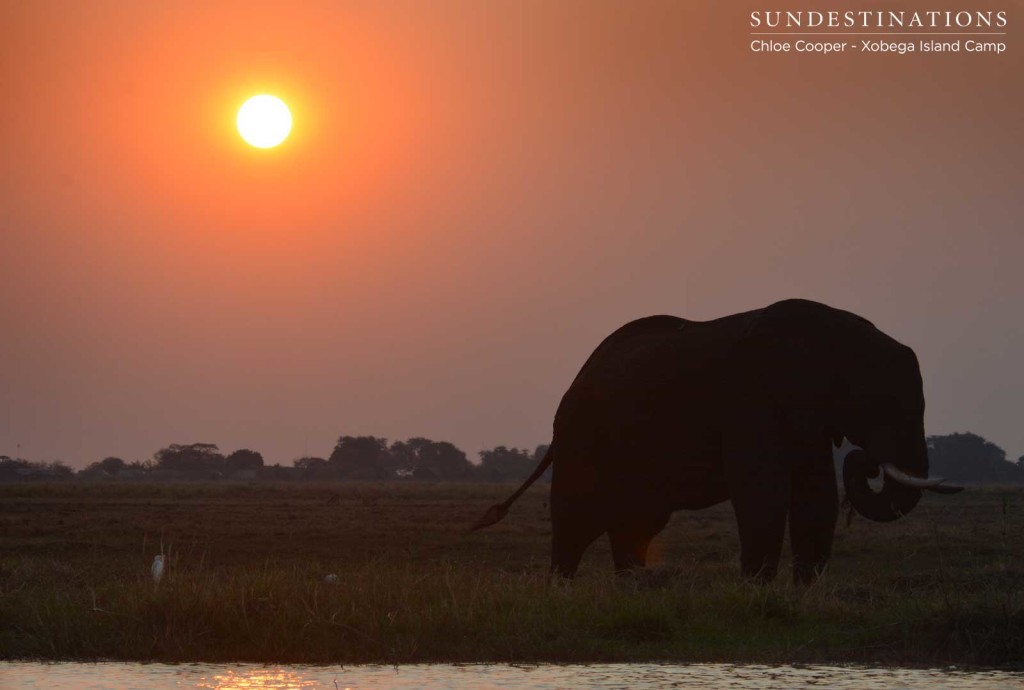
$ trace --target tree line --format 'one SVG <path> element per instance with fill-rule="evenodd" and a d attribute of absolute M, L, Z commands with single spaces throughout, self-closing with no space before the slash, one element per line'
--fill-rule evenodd
<path fill-rule="evenodd" d="M 531 473 L 546 451 L 547 445 L 537 446 L 533 451 L 502 446 L 479 452 L 479 462 L 472 463 L 465 453 L 451 443 L 418 437 L 390 443 L 384 437 L 346 435 L 339 438 L 328 458 L 308 456 L 295 460 L 292 466 L 265 464 L 262 454 L 251 449 L 239 449 L 226 455 L 213 443 L 172 444 L 159 450 L 149 460 L 128 462 L 116 457 L 106 457 L 76 472 L 62 462 L 40 463 L 0 456 L 0 481 L 59 479 L 182 480 L 247 480 L 378 481 L 401 480 L 463 482 L 485 481 L 490 482 L 522 481 Z"/>
<path fill-rule="evenodd" d="M 329 457 L 301 457 L 291 465 L 266 465 L 260 452 L 242 448 L 225 455 L 214 443 L 173 444 L 159 450 L 149 460 L 128 462 L 116 457 L 104 458 L 77 472 L 60 461 L 42 463 L 0 456 L 0 482 L 43 480 L 146 480 L 150 481 L 203 480 L 397 481 L 402 480 L 459 482 L 520 482 L 530 474 L 547 451 L 548 445 L 539 445 L 533 451 L 502 446 L 478 452 L 478 462 L 471 462 L 465 453 L 451 443 L 418 437 L 390 443 L 384 437 L 346 435 L 339 438 Z M 1024 484 L 1024 455 L 1011 462 L 1002 448 L 973 433 L 967 432 L 927 437 L 931 475 L 966 484 Z M 541 480 L 550 481 L 550 468 Z"/>

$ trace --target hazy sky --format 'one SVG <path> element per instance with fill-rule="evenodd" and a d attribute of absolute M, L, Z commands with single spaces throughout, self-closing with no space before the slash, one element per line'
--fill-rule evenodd
<path fill-rule="evenodd" d="M 170 443 L 213 442 L 227 452 L 245 446 L 285 464 L 306 453 L 326 456 L 340 434 L 451 440 L 473 458 L 482 447 L 546 443 L 557 402 L 586 357 L 604 336 L 629 319 L 658 312 L 707 320 L 798 295 L 857 312 L 917 351 L 925 379 L 928 433 L 971 430 L 1002 446 L 1013 459 L 1024 453 L 1024 36 L 1024 3 L 1000 0 L 990 7 L 1009 11 L 1006 54 L 758 55 L 748 50 L 751 9 L 948 8 L 948 2 L 820 2 L 616 1 L 261 2 L 0 0 L 0 68 L 5 102 L 0 124 L 0 454 L 83 465 L 110 455 L 143 460 Z M 234 115 L 246 97 L 271 92 L 291 105 L 296 126 L 278 150 L 252 150 L 234 132 Z"/>

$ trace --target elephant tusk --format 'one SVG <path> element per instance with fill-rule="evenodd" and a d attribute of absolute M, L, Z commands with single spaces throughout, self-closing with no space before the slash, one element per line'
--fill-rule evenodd
<path fill-rule="evenodd" d="M 893 465 L 887 463 L 881 465 L 886 476 L 906 486 L 919 489 L 932 489 L 946 481 L 942 478 L 922 478 L 914 477 L 904 472 Z"/>

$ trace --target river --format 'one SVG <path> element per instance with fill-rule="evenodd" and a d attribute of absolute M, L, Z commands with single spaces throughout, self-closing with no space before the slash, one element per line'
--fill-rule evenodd
<path fill-rule="evenodd" d="M 727 688 L 731 690 L 783 688 L 880 689 L 922 689 L 989 690 L 1024 687 L 1024 672 L 996 671 L 961 671 L 954 669 L 911 669 L 852 666 L 788 666 L 704 664 L 503 665 L 499 664 L 375 666 L 313 666 L 234 664 L 206 664 L 68 663 L 10 662 L 0 665 L 0 686 L 3 690 L 66 689 L 85 690 L 147 690 L 196 689 L 219 690 L 293 690 L 306 689 L 395 690 L 433 688 L 477 690 L 524 688 L 543 690 L 565 688 L 628 688 L 639 690 L 670 688 Z"/>

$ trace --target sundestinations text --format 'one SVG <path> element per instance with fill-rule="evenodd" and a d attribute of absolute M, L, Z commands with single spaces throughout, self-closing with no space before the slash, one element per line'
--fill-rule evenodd
<path fill-rule="evenodd" d="M 750 13 L 750 28 L 863 28 L 889 29 L 904 28 L 946 28 L 971 29 L 1004 28 L 1008 25 L 1007 11 L 913 11 L 871 10 L 813 11 L 754 11 Z"/>

